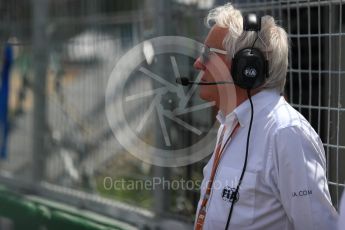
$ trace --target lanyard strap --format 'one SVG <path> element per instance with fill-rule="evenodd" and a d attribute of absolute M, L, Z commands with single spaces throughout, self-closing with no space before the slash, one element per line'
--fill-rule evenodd
<path fill-rule="evenodd" d="M 203 226 L 206 215 L 206 207 L 211 191 L 215 175 L 222 155 L 224 151 L 224 150 L 229 142 L 235 134 L 239 127 L 240 126 L 238 122 L 237 123 L 235 127 L 230 134 L 222 148 L 221 149 L 222 142 L 223 141 L 219 139 L 219 141 L 217 145 L 213 163 L 211 174 L 209 181 L 208 180 L 206 191 L 204 196 L 199 210 L 195 227 L 195 230 L 201 230 Z M 226 127 L 224 127 L 223 132 L 225 128 Z"/>

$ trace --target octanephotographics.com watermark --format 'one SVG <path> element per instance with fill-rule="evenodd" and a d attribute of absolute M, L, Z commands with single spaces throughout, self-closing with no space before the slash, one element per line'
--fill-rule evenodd
<path fill-rule="evenodd" d="M 186 180 L 182 178 L 180 179 L 167 179 L 163 177 L 153 177 L 149 179 L 142 180 L 126 179 L 123 178 L 119 179 L 115 179 L 111 177 L 104 177 L 103 181 L 103 185 L 104 189 L 108 191 L 113 190 L 153 190 L 157 189 L 170 190 L 189 190 L 191 191 L 200 190 L 202 186 L 207 186 L 208 181 L 202 182 L 202 180 Z M 229 181 L 225 180 L 213 180 L 213 189 L 222 189 L 227 186 L 231 186 L 233 187 L 237 184 L 238 180 L 234 180 Z"/>

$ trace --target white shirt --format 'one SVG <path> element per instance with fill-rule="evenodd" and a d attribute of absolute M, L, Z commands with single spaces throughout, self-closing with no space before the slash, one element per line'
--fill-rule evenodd
<path fill-rule="evenodd" d="M 247 168 L 239 192 L 239 199 L 235 204 L 230 222 L 229 229 L 243 229 L 247 230 L 254 229 L 274 230 L 301 229 L 305 230 L 314 229 L 336 229 L 338 214 L 332 205 L 325 173 L 326 169 L 326 161 L 322 142 L 317 134 L 303 116 L 289 105 L 275 90 L 264 90 L 253 96 L 254 115 L 250 139 Z M 224 151 L 216 173 L 209 200 L 206 207 L 206 217 L 203 229 L 224 229 L 226 224 L 231 204 L 228 198 L 229 192 L 237 186 L 244 162 L 247 136 L 251 113 L 249 100 L 246 100 L 231 113 L 225 117 L 220 112 L 217 117 L 221 125 L 218 132 L 218 137 L 223 127 L 227 127 L 223 143 L 227 139 L 234 121 L 238 120 L 241 126 Z M 201 196 L 198 207 L 198 212 L 212 168 L 214 154 L 203 170 L 204 178 L 201 187 Z"/>
<path fill-rule="evenodd" d="M 338 230 L 345 230 L 345 192 L 344 190 L 342 197 L 340 207 L 340 215 L 338 225 Z"/>

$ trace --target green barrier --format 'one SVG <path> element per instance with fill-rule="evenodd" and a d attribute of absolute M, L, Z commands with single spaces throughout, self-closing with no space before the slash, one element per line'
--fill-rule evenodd
<path fill-rule="evenodd" d="M 105 230 L 110 229 L 95 223 L 86 220 L 79 217 L 73 216 L 70 215 L 62 212 L 56 211 L 55 210 L 52 214 L 52 218 L 50 223 L 48 229 L 57 230 L 62 230 L 60 229 L 69 230 Z"/>
<path fill-rule="evenodd" d="M 12 220 L 16 230 L 37 230 L 43 227 L 48 230 L 115 230 L 124 229 L 118 226 L 114 226 L 108 223 L 104 223 L 100 220 L 91 219 L 88 215 L 83 216 L 77 209 L 65 207 L 63 205 L 59 205 L 49 201 L 36 201 L 40 199 L 32 200 L 26 197 L 9 191 L 5 187 L 0 187 L 0 216 L 2 216 Z"/>
<path fill-rule="evenodd" d="M 37 225 L 38 215 L 36 206 L 31 202 L 23 200 L 18 196 L 6 192 L 5 193 L 3 189 L 0 193 L 0 215 L 10 219 L 14 222 L 16 229 L 37 229 L 38 227 Z"/>

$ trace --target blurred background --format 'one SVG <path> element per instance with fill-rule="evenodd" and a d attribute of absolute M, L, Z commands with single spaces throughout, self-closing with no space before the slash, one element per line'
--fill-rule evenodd
<path fill-rule="evenodd" d="M 0 0 L 0 58 L 1 62 L 0 101 L 0 229 L 191 229 L 199 196 L 199 189 L 176 189 L 166 190 L 160 187 L 153 190 L 137 189 L 109 189 L 115 181 L 128 180 L 141 182 L 157 177 L 173 180 L 190 180 L 196 182 L 202 180 L 202 170 L 209 157 L 195 163 L 178 167 L 161 167 L 148 164 L 128 153 L 116 139 L 106 117 L 105 93 L 112 70 L 123 55 L 141 42 L 159 36 L 183 36 L 202 43 L 208 31 L 203 21 L 210 9 L 228 2 L 220 0 L 44 0 Z M 339 0 L 297 1 L 277 0 L 251 1 L 240 0 L 231 2 L 243 12 L 255 12 L 261 15 L 271 14 L 288 33 L 291 43 L 285 96 L 289 102 L 307 118 L 323 140 L 327 161 L 327 175 L 333 203 L 337 209 L 345 184 L 345 15 L 345 1 Z M 192 131 L 164 117 L 166 128 L 161 127 L 154 114 L 143 125 L 140 139 L 154 146 L 170 150 L 187 146 L 200 140 Z M 213 128 L 215 111 L 210 107 L 187 114 L 181 118 L 204 132 L 215 134 Z M 134 73 L 127 77 L 124 92 L 128 96 L 157 88 L 157 81 L 140 73 Z M 134 104 L 124 105 L 127 126 L 136 127 L 145 115 L 153 97 L 145 95 Z M 145 66 L 169 82 L 174 82 L 170 60 L 168 54 L 154 57 L 153 63 Z M 175 54 L 181 73 L 187 76 L 197 76 L 192 66 L 194 58 Z M 168 94 L 162 96 L 161 104 L 166 109 L 172 109 L 179 100 L 176 95 Z M 189 106 L 202 104 L 196 95 L 191 96 Z M 166 130 L 170 139 L 170 146 L 163 137 Z"/>

